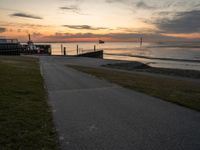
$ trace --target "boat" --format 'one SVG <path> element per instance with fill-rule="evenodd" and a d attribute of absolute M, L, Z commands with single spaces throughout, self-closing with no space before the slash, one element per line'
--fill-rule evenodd
<path fill-rule="evenodd" d="M 38 51 L 40 50 L 36 47 L 31 39 L 31 35 L 29 33 L 28 37 L 29 39 L 27 43 L 28 45 L 27 46 L 27 50 L 34 51 Z"/>
<path fill-rule="evenodd" d="M 28 40 L 27 44 L 25 44 L 23 45 L 23 49 L 22 53 L 25 54 L 50 54 L 51 52 L 51 47 L 50 45 L 42 44 L 33 44 L 35 43 L 31 40 L 31 36 L 32 35 L 28 34 Z"/>

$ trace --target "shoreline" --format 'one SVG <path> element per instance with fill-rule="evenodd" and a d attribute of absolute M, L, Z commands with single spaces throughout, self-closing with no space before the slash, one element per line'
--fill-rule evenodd
<path fill-rule="evenodd" d="M 137 58 L 141 58 L 153 60 L 161 60 L 168 61 L 183 62 L 191 62 L 200 63 L 200 60 L 195 60 L 183 59 L 169 58 L 155 57 L 144 56 L 138 55 L 133 55 L 119 54 L 114 54 L 104 53 L 104 55 L 108 55 L 121 56 L 133 57 Z"/>

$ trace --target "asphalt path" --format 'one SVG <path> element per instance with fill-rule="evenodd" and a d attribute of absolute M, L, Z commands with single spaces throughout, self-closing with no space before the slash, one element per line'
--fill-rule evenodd
<path fill-rule="evenodd" d="M 49 102 L 52 108 L 55 125 L 57 129 L 62 150 L 200 150 L 200 113 L 156 98 L 151 97 L 147 95 L 127 89 L 121 87 L 103 80 L 98 79 L 90 75 L 76 71 L 76 70 L 66 67 L 66 64 L 76 64 L 88 66 L 97 66 L 108 63 L 116 63 L 117 61 L 104 60 L 84 58 L 41 56 L 40 59 L 41 71 L 45 81 L 49 97 Z"/>

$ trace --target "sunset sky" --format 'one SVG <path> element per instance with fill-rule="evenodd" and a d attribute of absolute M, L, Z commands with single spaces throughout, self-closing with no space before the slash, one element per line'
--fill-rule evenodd
<path fill-rule="evenodd" d="M 22 41 L 27 41 L 27 34 L 30 33 L 35 41 L 40 42 L 58 42 L 81 41 L 94 41 L 100 39 L 108 41 L 136 41 L 141 35 L 146 41 L 181 40 L 200 40 L 200 0 L 119 0 L 0 0 L 0 37 L 12 38 L 16 38 Z"/>

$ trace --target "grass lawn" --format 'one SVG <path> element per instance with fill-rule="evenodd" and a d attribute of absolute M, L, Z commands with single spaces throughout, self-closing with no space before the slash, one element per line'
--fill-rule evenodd
<path fill-rule="evenodd" d="M 142 63 L 138 62 L 129 62 L 127 63 L 121 63 L 111 64 L 103 65 L 104 67 L 116 69 L 132 71 L 142 72 L 146 72 L 158 74 L 173 76 L 185 77 L 187 78 L 200 79 L 200 71 L 193 70 L 177 69 L 164 68 L 152 67 Z"/>
<path fill-rule="evenodd" d="M 0 150 L 54 150 L 58 149 L 58 142 L 55 130 L 52 121 L 52 116 L 47 100 L 47 94 L 43 85 L 43 80 L 41 76 L 40 71 L 39 64 L 37 59 L 25 57 L 15 56 L 0 56 Z"/>
<path fill-rule="evenodd" d="M 101 69 L 97 68 L 87 67 L 73 65 L 69 65 L 67 66 L 83 72 L 94 75 L 94 76 L 105 79 L 111 82 L 115 83 L 124 87 L 132 89 L 137 91 L 142 92 L 155 97 L 184 106 L 200 111 L 200 82 L 197 83 L 192 81 L 186 80 L 181 80 L 174 78 L 170 78 L 158 76 L 153 76 L 145 74 L 132 73 L 117 71 L 115 69 L 115 71 L 107 69 Z"/>

